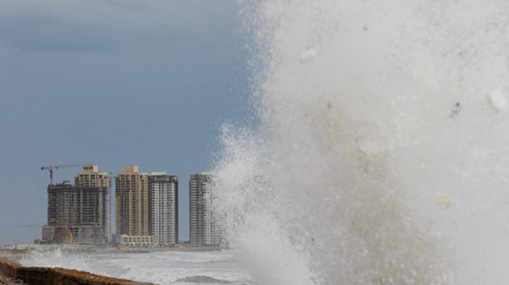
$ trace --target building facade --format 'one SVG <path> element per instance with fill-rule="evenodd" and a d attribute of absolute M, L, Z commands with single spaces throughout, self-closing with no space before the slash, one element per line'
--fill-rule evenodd
<path fill-rule="evenodd" d="M 116 232 L 118 235 L 137 236 L 150 236 L 149 209 L 149 198 L 148 177 L 148 173 L 140 173 L 138 165 L 126 165 L 122 172 L 117 175 L 116 180 L 116 191 L 115 195 L 116 203 Z"/>
<path fill-rule="evenodd" d="M 89 166 L 84 166 L 82 172 L 78 173 L 75 179 L 75 186 L 77 194 L 77 204 L 79 215 L 79 224 L 92 227 L 91 231 L 94 239 L 109 242 L 111 239 L 111 233 L 110 218 L 111 214 L 110 191 L 110 180 L 106 172 L 99 172 L 98 165 L 91 165 Z"/>
<path fill-rule="evenodd" d="M 214 212 L 213 207 L 213 175 L 208 172 L 201 172 L 203 173 L 191 175 L 189 187 L 190 231 L 190 244 L 193 246 L 219 246 L 222 242 L 222 233 L 217 221 L 217 216 Z"/>
<path fill-rule="evenodd" d="M 69 234 L 69 227 L 77 224 L 78 219 L 77 216 L 77 203 L 76 199 L 77 197 L 74 186 L 65 182 L 53 185 L 48 185 L 47 190 L 48 196 L 47 219 L 47 224 L 43 226 L 42 233 L 42 240 L 47 243 L 55 243 L 59 244 L 64 243 L 70 243 L 71 241 Z"/>
<path fill-rule="evenodd" d="M 47 225 L 43 226 L 43 241 L 47 243 L 100 244 L 110 242 L 110 226 L 109 222 L 110 216 L 110 206 L 109 181 L 107 173 L 100 173 L 96 165 L 87 165 L 76 177 L 74 186 L 66 182 L 54 185 L 48 185 L 48 198 Z"/>
<path fill-rule="evenodd" d="M 151 173 L 148 177 L 150 209 L 150 232 L 154 237 L 155 243 L 160 246 L 175 245 L 178 241 L 178 177 L 174 175 L 169 175 L 164 172 L 159 172 L 155 173 Z"/>

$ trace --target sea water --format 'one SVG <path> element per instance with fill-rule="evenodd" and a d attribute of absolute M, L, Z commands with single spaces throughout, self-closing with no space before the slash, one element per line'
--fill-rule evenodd
<path fill-rule="evenodd" d="M 384 1 L 362 0 L 261 0 L 243 2 L 242 16 L 255 44 L 251 49 L 253 106 L 260 122 L 259 126 L 232 124 L 223 126 L 223 150 L 216 162 L 216 208 L 221 212 L 227 237 L 258 282 L 266 284 L 507 284 L 509 276 L 509 115 L 507 111 L 509 91 L 508 47 L 509 7 L 508 1 L 488 0 L 396 0 Z"/>
<path fill-rule="evenodd" d="M 142 282 L 149 282 L 163 285 L 170 284 L 174 285 L 199 284 L 208 285 L 221 284 L 244 285 L 255 284 L 245 265 L 235 259 L 231 251 L 164 251 L 145 253 L 87 253 L 82 251 L 66 249 L 38 247 L 29 251 L 18 260 L 23 266 L 60 267 L 70 269 L 74 269 L 112 277 L 127 279 Z"/>

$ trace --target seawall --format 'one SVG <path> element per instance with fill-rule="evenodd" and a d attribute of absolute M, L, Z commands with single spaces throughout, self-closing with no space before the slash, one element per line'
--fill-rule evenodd
<path fill-rule="evenodd" d="M 38 285 L 48 284 L 63 285 L 77 285 L 81 284 L 92 285 L 132 284 L 152 284 L 150 283 L 140 283 L 129 280 L 107 277 L 87 272 L 60 268 L 32 267 L 25 267 L 18 263 L 12 261 L 6 258 L 0 258 L 0 284 L 10 284 L 17 280 L 27 284 Z"/>

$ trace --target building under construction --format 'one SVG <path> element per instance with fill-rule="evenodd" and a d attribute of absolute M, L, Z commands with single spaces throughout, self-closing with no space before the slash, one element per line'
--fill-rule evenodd
<path fill-rule="evenodd" d="M 85 244 L 102 244 L 110 241 L 110 196 L 109 192 L 110 188 L 110 183 L 107 173 L 98 171 L 98 166 L 94 165 L 85 165 L 82 172 L 78 173 L 75 179 L 75 186 L 65 182 L 53 185 L 51 179 L 47 189 L 48 193 L 48 202 L 47 225 L 43 226 L 43 242 L 60 244 L 62 243 Z"/>

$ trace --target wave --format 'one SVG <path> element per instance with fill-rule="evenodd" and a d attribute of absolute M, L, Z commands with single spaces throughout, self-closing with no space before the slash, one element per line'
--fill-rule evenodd
<path fill-rule="evenodd" d="M 194 275 L 196 276 L 192 276 L 178 279 L 176 282 L 198 283 L 215 284 L 229 284 L 233 283 L 231 281 L 218 279 L 207 276 L 201 275 Z"/>

